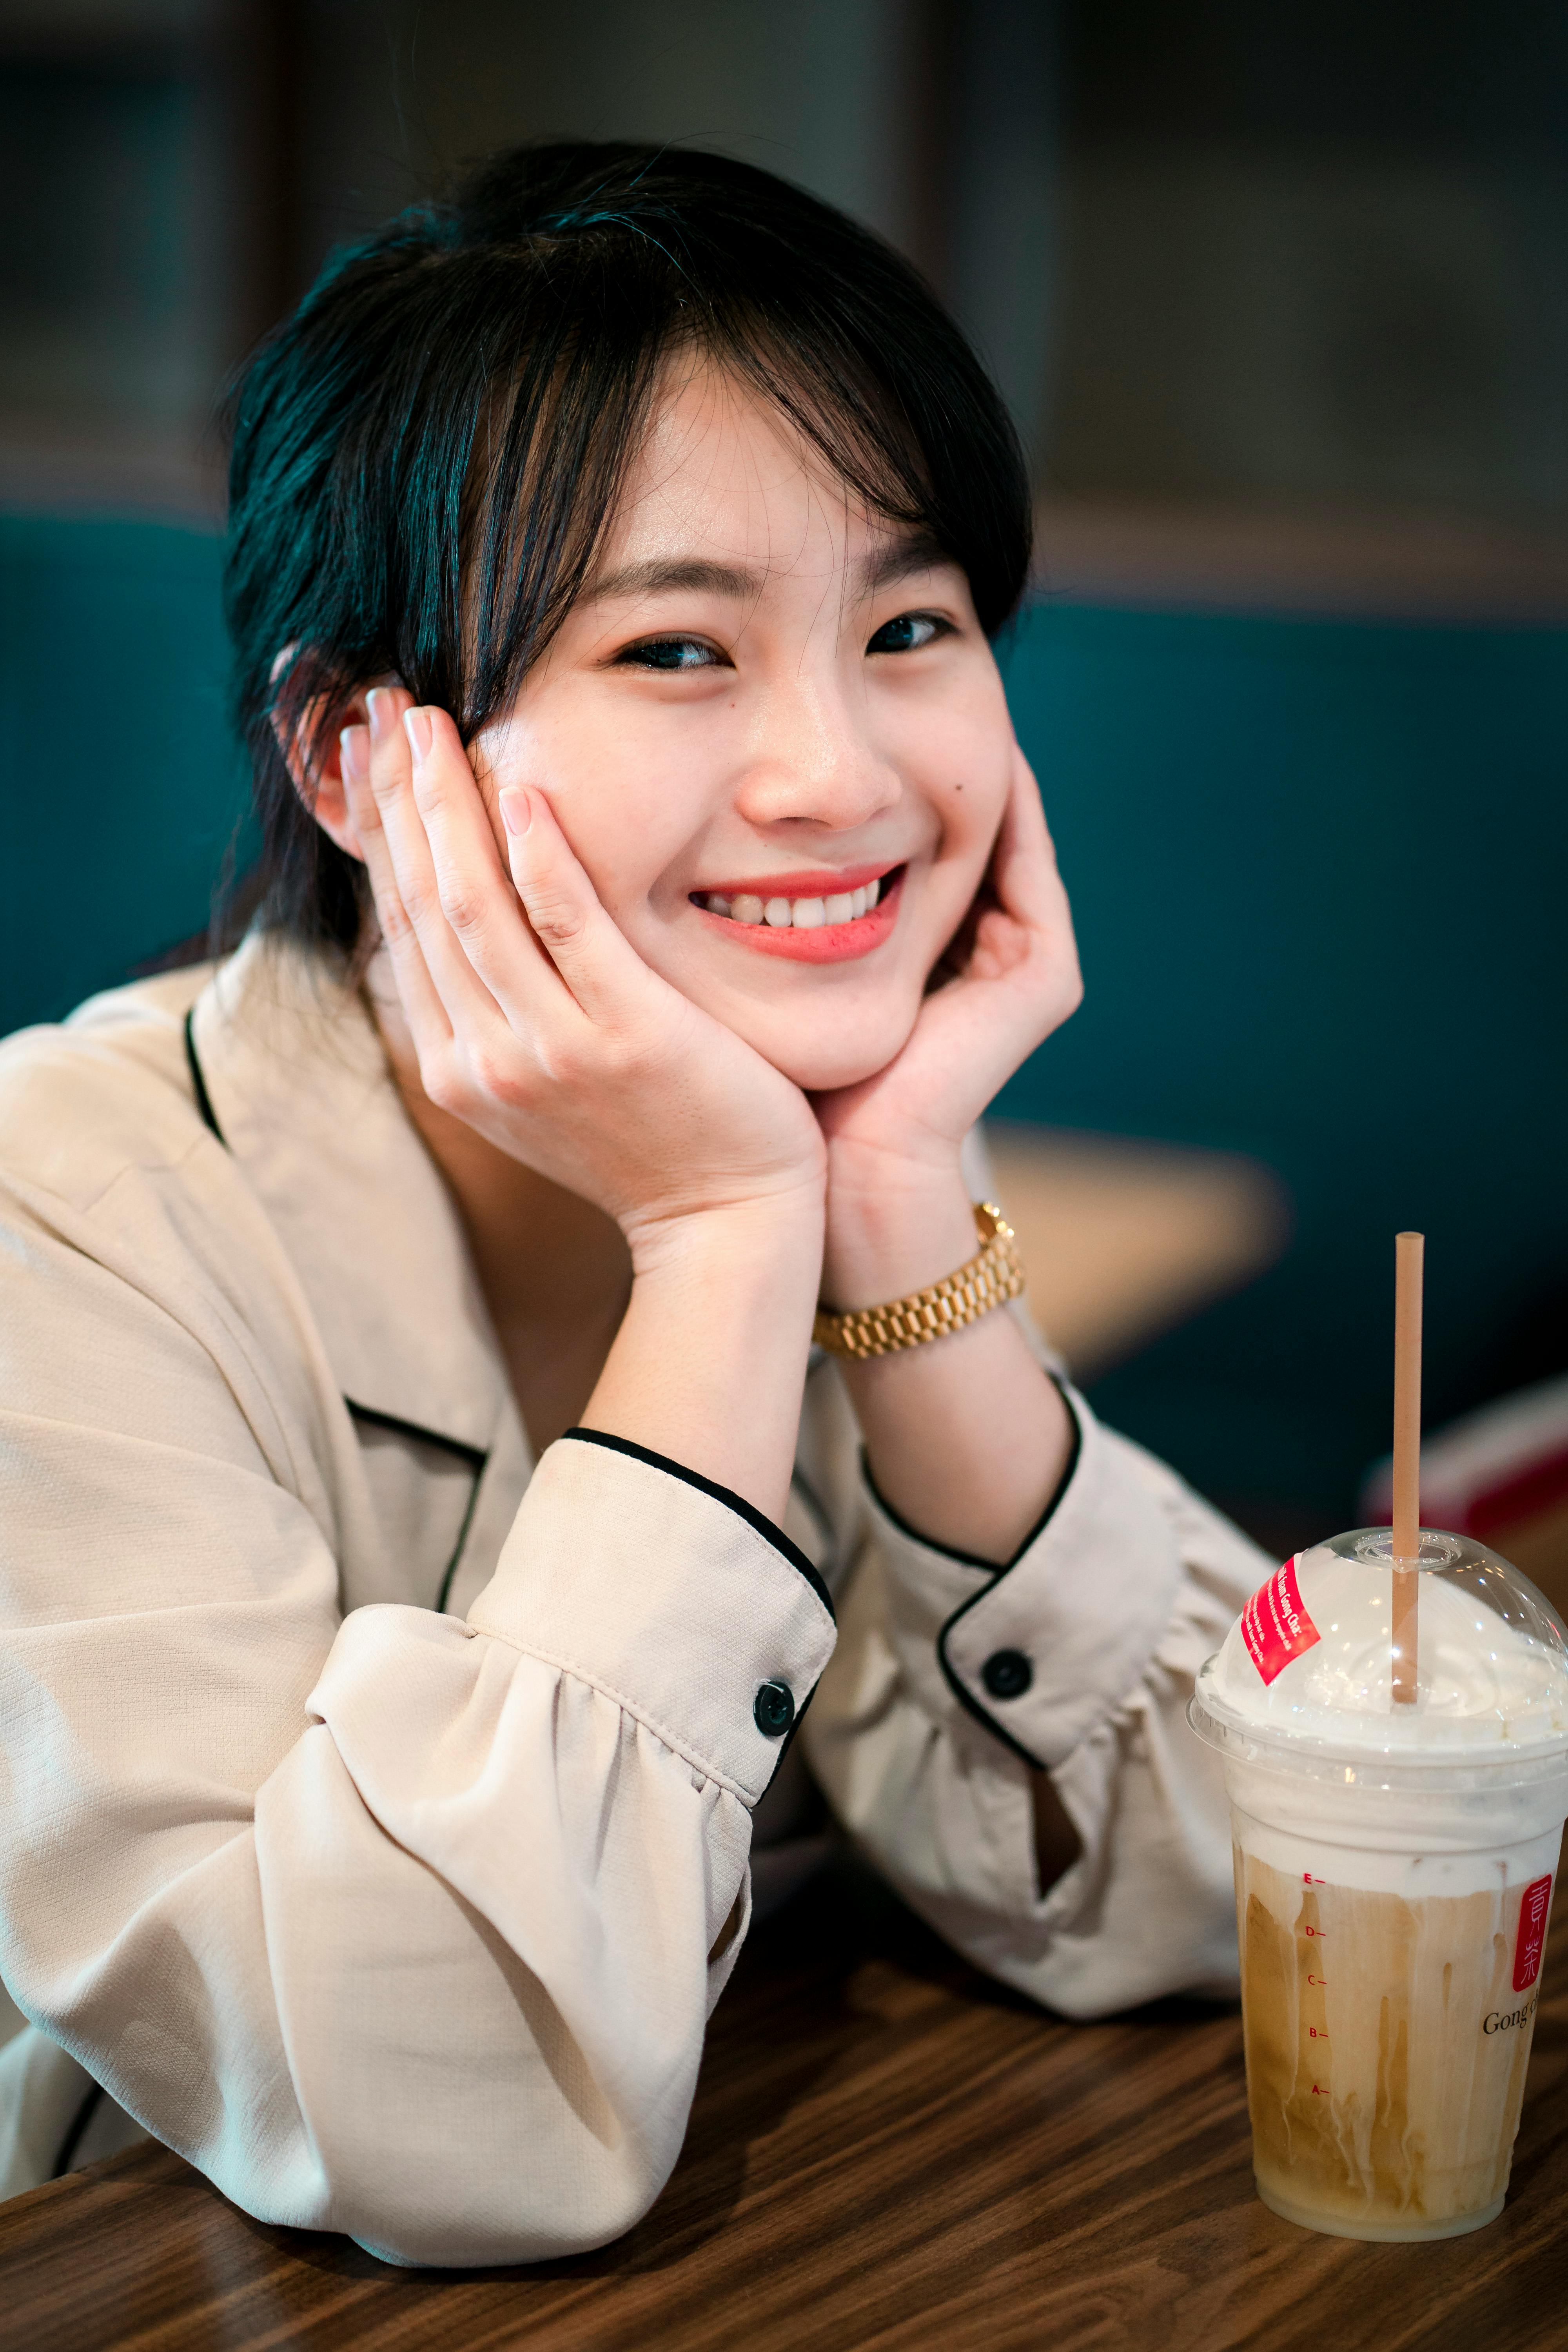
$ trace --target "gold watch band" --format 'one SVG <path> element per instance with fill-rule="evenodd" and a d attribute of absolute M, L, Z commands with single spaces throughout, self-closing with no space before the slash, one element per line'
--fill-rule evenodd
<path fill-rule="evenodd" d="M 976 1229 L 983 1245 L 977 1255 L 956 1271 L 929 1287 L 886 1305 L 842 1313 L 818 1310 L 814 1326 L 814 1340 L 830 1352 L 859 1360 L 884 1355 L 925 1343 L 973 1322 L 1024 1292 L 1025 1276 L 1013 1231 L 994 1203 L 973 1203 Z"/>

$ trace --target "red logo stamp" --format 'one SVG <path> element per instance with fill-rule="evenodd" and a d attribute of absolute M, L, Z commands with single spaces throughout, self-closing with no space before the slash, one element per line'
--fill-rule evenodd
<path fill-rule="evenodd" d="M 1268 1685 L 1296 1657 L 1315 1644 L 1321 1638 L 1301 1600 L 1296 1578 L 1294 1555 L 1249 1599 L 1242 1613 L 1241 1625 L 1244 1642 L 1262 1680 Z"/>
<path fill-rule="evenodd" d="M 1552 1880 L 1550 1874 L 1528 1885 L 1522 1894 L 1513 1971 L 1513 1990 L 1519 1992 L 1534 1985 L 1540 1969 L 1546 1932 Z"/>

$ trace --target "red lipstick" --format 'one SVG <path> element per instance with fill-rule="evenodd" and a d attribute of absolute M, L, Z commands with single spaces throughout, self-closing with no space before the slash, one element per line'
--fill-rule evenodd
<path fill-rule="evenodd" d="M 834 896 L 858 889 L 898 870 L 898 860 L 828 870 L 799 870 L 727 881 L 706 881 L 690 896 L 699 903 L 710 894 L 731 898 L 750 894 L 766 900 L 776 896 L 791 898 Z"/>
<path fill-rule="evenodd" d="M 824 963 L 854 961 L 869 953 L 891 934 L 897 921 L 905 867 L 881 867 L 853 868 L 834 877 L 832 891 L 816 877 L 771 877 L 768 895 L 789 897 L 825 896 L 856 887 L 890 874 L 876 906 L 858 919 L 810 929 L 741 923 L 699 905 L 696 909 L 715 930 L 728 935 L 733 944 L 754 951 L 799 961 Z M 752 879 L 722 895 L 761 894 L 759 885 Z"/>

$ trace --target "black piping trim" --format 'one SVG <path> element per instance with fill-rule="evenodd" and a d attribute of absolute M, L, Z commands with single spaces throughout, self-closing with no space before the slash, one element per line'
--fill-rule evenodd
<path fill-rule="evenodd" d="M 489 1457 L 485 1450 L 345 1397 L 344 1403 L 353 1419 L 445 1450 L 463 1460 L 473 1475 L 473 1483 L 458 1536 L 456 1547 L 445 1570 L 437 1604 L 437 1612 L 444 1612 L 455 1573 L 472 1523 L 479 1486 Z M 184 1025 L 185 1048 L 197 1109 L 205 1126 L 226 1150 L 226 1140 L 216 1117 L 195 1043 L 193 1005 L 187 1012 Z M 79 2137 L 79 2125 L 72 2129 Z"/>
<path fill-rule="evenodd" d="M 816 1695 L 820 1683 L 815 1683 L 796 1708 L 792 1723 L 781 1741 L 773 1770 L 763 1792 L 764 1796 L 772 1786 L 795 1739 L 800 1729 L 803 1719 Z"/>
<path fill-rule="evenodd" d="M 901 1534 L 930 1550 L 994 1578 L 1006 1570 L 994 1561 L 940 1542 L 917 1529 L 892 1507 L 878 1486 L 871 1471 L 866 1448 L 860 1450 L 861 1468 L 865 1482 L 879 1509 Z M 1026 1549 L 1039 1530 L 1038 1525 L 1021 1549 Z"/>
<path fill-rule="evenodd" d="M 51 2179 L 58 2179 L 72 2170 L 80 2143 L 104 2094 L 101 2084 L 93 2082 L 79 2105 L 59 2147 Z"/>
<path fill-rule="evenodd" d="M 351 1416 L 370 1425 L 443 1449 L 462 1459 L 477 1477 L 481 1475 L 489 1458 L 487 1451 L 445 1433 L 377 1409 L 364 1405 L 345 1395 L 343 1401 Z"/>
<path fill-rule="evenodd" d="M 184 1024 L 184 1044 L 196 1106 L 204 1123 L 225 1149 L 228 1148 L 214 1110 L 196 1049 L 194 1033 L 194 1004 L 187 1012 Z"/>
<path fill-rule="evenodd" d="M 680 1480 L 731 1509 L 767 1540 L 804 1578 L 835 1622 L 833 1601 L 825 1582 L 809 1559 L 776 1524 L 738 1494 L 672 1460 L 624 1437 L 586 1428 L 575 1427 L 565 1432 L 563 1438 L 598 1445 L 625 1454 Z"/>
<path fill-rule="evenodd" d="M 1068 1408 L 1074 1437 L 1066 1467 L 1041 1515 L 1009 1559 L 1001 1564 L 941 1542 L 917 1529 L 892 1507 L 877 1486 L 863 1448 L 862 1465 L 867 1485 L 882 1512 L 902 1534 L 931 1550 L 989 1575 L 994 1580 L 1009 1572 L 1038 1539 L 1055 1512 L 1075 1469 L 1081 1446 L 1081 1433 Z"/>
<path fill-rule="evenodd" d="M 446 1451 L 464 1462 L 473 1480 L 453 1551 L 442 1577 L 436 1605 L 437 1613 L 445 1612 L 454 1577 L 470 1530 L 489 1456 L 487 1451 L 392 1414 L 362 1404 L 345 1395 L 344 1402 L 353 1419 Z"/>
<path fill-rule="evenodd" d="M 940 1630 L 935 1645 L 938 1662 L 950 1689 L 965 1711 L 1036 1771 L 1049 1769 L 984 1707 L 953 1670 L 947 1650 L 948 1637 L 960 1620 L 990 1595 L 1038 1539 L 1058 1507 L 1078 1467 L 1082 1446 L 1081 1427 L 1069 1402 L 1065 1398 L 1074 1435 L 1069 1455 L 1057 1486 L 1042 1516 L 1014 1557 L 1002 1569 L 994 1569 L 990 1580 L 956 1609 Z M 952 1555 L 973 1565 L 984 1565 L 961 1553 Z M 929 1544 L 930 1549 L 942 1550 L 943 1547 Z"/>
<path fill-rule="evenodd" d="M 950 1662 L 945 1650 L 946 1637 L 956 1619 L 975 1603 L 972 1601 L 962 1605 L 942 1628 L 937 1638 L 936 1649 L 939 1664 L 952 1694 L 968 1713 L 992 1735 L 1035 1770 L 1047 1770 L 1041 1759 L 1008 1732 L 982 1706 L 957 1675 Z"/>
<path fill-rule="evenodd" d="M 483 1478 L 485 1463 L 481 1464 L 475 1475 L 452 1554 L 443 1576 L 436 1606 L 438 1613 L 445 1613 L 456 1571 L 469 1533 Z"/>

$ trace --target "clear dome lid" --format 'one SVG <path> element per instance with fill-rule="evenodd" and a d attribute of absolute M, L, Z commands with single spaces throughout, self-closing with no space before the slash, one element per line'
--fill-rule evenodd
<path fill-rule="evenodd" d="M 1417 1568 L 1416 1697 L 1413 1704 L 1394 1699 L 1394 1564 L 1391 1529 L 1350 1530 L 1294 1557 L 1260 1587 L 1199 1676 L 1192 1717 L 1200 1734 L 1225 1748 L 1242 1733 L 1249 1748 L 1313 1749 L 1321 1755 L 1439 1762 L 1526 1762 L 1568 1750 L 1568 1644 L 1555 1611 L 1509 1561 L 1469 1537 L 1423 1529 Z"/>

